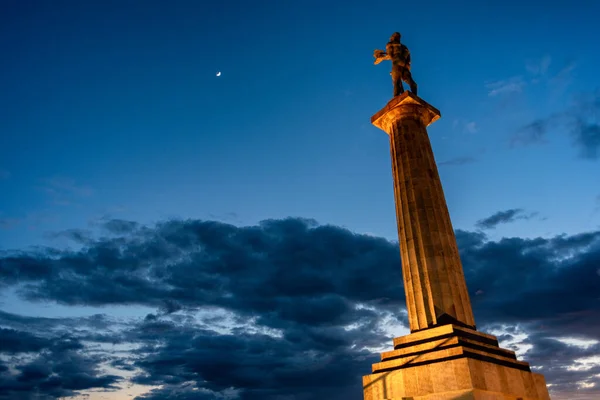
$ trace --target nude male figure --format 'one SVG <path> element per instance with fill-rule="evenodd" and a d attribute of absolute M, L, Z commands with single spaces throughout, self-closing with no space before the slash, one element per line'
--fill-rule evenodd
<path fill-rule="evenodd" d="M 374 50 L 375 66 L 384 60 L 392 60 L 392 69 L 391 73 L 394 89 L 394 97 L 398 96 L 404 92 L 402 81 L 406 82 L 410 87 L 411 92 L 417 95 L 417 84 L 413 79 L 410 71 L 411 67 L 410 63 L 411 63 L 410 53 L 407 47 L 400 43 L 401 34 L 396 31 L 391 37 L 386 46 L 386 51 L 378 50 Z"/>

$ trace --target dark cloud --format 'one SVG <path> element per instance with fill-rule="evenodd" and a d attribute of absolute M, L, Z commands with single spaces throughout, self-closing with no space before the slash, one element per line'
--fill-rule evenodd
<path fill-rule="evenodd" d="M 253 315 L 259 315 L 265 320 L 294 320 L 319 319 L 316 315 L 308 316 L 298 304 L 303 301 L 335 318 L 347 321 L 352 312 L 343 300 L 401 304 L 403 295 L 396 284 L 401 280 L 399 251 L 386 240 L 358 234 L 332 226 L 313 226 L 313 222 L 296 219 L 278 221 L 264 221 L 260 226 L 240 228 L 223 223 L 207 221 L 172 221 L 157 225 L 156 229 L 142 229 L 129 235 L 99 239 L 91 245 L 78 250 L 53 250 L 49 255 L 46 250 L 35 253 L 14 253 L 0 260 L 0 275 L 6 284 L 27 283 L 20 293 L 32 300 L 51 300 L 70 305 L 134 304 L 168 308 L 203 305 L 214 305 Z M 390 281 L 382 282 L 370 270 L 380 270 L 388 275 Z"/>
<path fill-rule="evenodd" d="M 533 217 L 538 214 L 534 213 L 526 214 L 523 209 L 511 209 L 503 211 L 499 211 L 488 217 L 477 221 L 476 226 L 481 229 L 494 229 L 497 225 L 507 223 L 513 222 L 517 220 L 525 220 L 529 219 Z"/>
<path fill-rule="evenodd" d="M 457 231 L 457 238 L 468 284 L 471 290 L 483 290 L 484 294 L 472 299 L 476 307 L 482 308 L 478 314 L 491 321 L 520 322 L 557 318 L 562 314 L 562 322 L 570 324 L 582 321 L 586 314 L 598 314 L 600 281 L 595 273 L 596 266 L 600 260 L 600 231 L 570 236 L 559 236 L 549 239 L 539 238 L 535 239 L 505 238 L 498 241 L 487 241 L 482 236 L 462 231 Z M 584 331 L 600 338 L 600 325 L 591 323 Z M 579 328 L 576 332 L 583 333 Z"/>
<path fill-rule="evenodd" d="M 582 158 L 594 160 L 599 158 L 600 154 L 600 125 L 595 123 L 589 123 L 584 120 L 580 119 L 575 123 L 575 126 L 572 131 L 574 143 L 578 148 L 580 157 Z"/>
<path fill-rule="evenodd" d="M 600 384 L 600 377 L 594 375 L 600 374 L 600 365 L 590 367 L 590 369 L 582 368 L 582 362 L 577 363 L 573 363 L 573 360 L 585 360 L 600 354 L 600 342 L 587 347 L 583 347 L 567 344 L 554 338 L 549 338 L 544 334 L 536 333 L 529 336 L 523 343 L 533 345 L 532 349 L 528 353 L 528 358 L 541 365 L 553 366 L 546 371 L 546 379 L 562 387 L 566 391 L 571 392 L 579 390 L 578 382 L 586 381 L 592 383 L 596 386 Z"/>
<path fill-rule="evenodd" d="M 11 326 L 21 330 L 28 328 L 34 329 L 40 332 L 57 332 L 63 330 L 67 331 L 76 327 L 82 329 L 86 328 L 90 330 L 94 330 L 105 329 L 115 324 L 115 321 L 105 315 L 97 314 L 86 317 L 70 318 L 55 318 L 33 317 L 24 316 L 10 313 L 0 310 L 0 325 Z"/>
<path fill-rule="evenodd" d="M 54 399 L 67 396 L 71 396 L 83 390 L 92 388 L 110 390 L 116 388 L 115 384 L 123 378 L 113 375 L 103 374 L 100 368 L 102 357 L 96 356 L 84 351 L 84 345 L 75 337 L 62 335 L 49 338 L 23 331 L 19 331 L 12 329 L 0 329 L 0 354 L 6 362 L 13 367 L 9 368 L 4 364 L 0 366 L 0 399 Z M 26 353 L 34 356 L 22 357 Z"/>
<path fill-rule="evenodd" d="M 51 239 L 58 239 L 63 238 L 71 241 L 78 244 L 91 244 L 93 241 L 91 232 L 87 230 L 79 229 L 69 229 L 64 231 L 50 233 L 45 236 Z"/>
<path fill-rule="evenodd" d="M 511 137 L 510 144 L 511 147 L 515 147 L 521 145 L 541 144 L 546 142 L 546 136 L 548 131 L 552 126 L 552 121 L 557 118 L 553 116 L 543 119 L 537 119 L 521 128 Z"/>
<path fill-rule="evenodd" d="M 132 232 L 140 226 L 136 222 L 118 219 L 112 219 L 105 221 L 102 225 L 102 227 L 109 232 L 115 234 L 126 234 Z"/>
<path fill-rule="evenodd" d="M 442 162 L 438 163 L 439 166 L 459 166 L 467 164 L 473 163 L 477 160 L 473 157 L 460 157 L 452 159 Z"/>
<path fill-rule="evenodd" d="M 230 390 L 231 397 L 202 388 L 197 386 L 193 383 L 187 383 L 189 384 L 175 385 L 167 385 L 158 389 L 154 389 L 145 395 L 136 397 L 136 400 L 216 400 L 235 399 L 237 394 L 236 390 Z"/>
<path fill-rule="evenodd" d="M 153 307 L 156 311 L 126 324 L 102 315 L 77 319 L 31 318 L 0 312 L 0 322 L 14 354 L 37 351 L 47 358 L 52 353 L 59 364 L 66 354 L 75 354 L 76 362 L 88 365 L 86 385 L 102 388 L 115 386 L 117 378 L 97 372 L 101 362 L 134 374 L 133 383 L 163 385 L 142 398 L 147 399 L 222 399 L 237 396 L 242 400 L 265 399 L 361 398 L 361 377 L 378 357 L 372 350 L 383 345 L 391 347 L 389 326 L 399 327 L 405 317 L 399 252 L 396 243 L 303 219 L 266 220 L 256 226 L 239 227 L 214 221 L 169 221 L 150 227 L 118 222 L 113 225 L 131 228 L 109 230 L 111 235 L 94 238 L 76 250 L 39 249 L 29 252 L 13 252 L 0 258 L 0 280 L 29 300 L 86 306 L 137 305 Z M 556 394 L 573 391 L 578 381 L 596 382 L 591 369 L 575 373 L 569 369 L 579 358 L 600 354 L 596 346 L 585 350 L 555 340 L 576 335 L 582 339 L 600 339 L 600 274 L 600 231 L 535 239 L 507 238 L 491 242 L 483 232 L 457 231 L 457 238 L 478 326 L 485 330 L 502 330 L 501 340 L 509 343 L 527 332 L 526 344 L 532 346 L 525 358 L 535 366 L 541 366 Z M 30 390 L 58 376 L 63 379 L 60 393 L 78 391 L 58 365 L 29 361 L 14 361 L 13 376 L 1 384 L 11 386 L 27 378 Z M 518 218 L 524 213 L 518 209 L 484 220 L 488 226 Z M 101 353 L 102 346 L 111 343 L 129 346 L 126 352 L 117 354 Z M 25 332 L 19 339 L 13 330 Z"/>
<path fill-rule="evenodd" d="M 37 352 L 49 346 L 49 342 L 41 338 L 40 338 L 26 332 L 22 332 L 12 329 L 0 328 L 0 353 L 6 353 L 10 354 L 28 352 Z"/>
<path fill-rule="evenodd" d="M 147 342 L 157 340 L 153 346 L 142 347 L 138 352 L 140 356 L 134 365 L 144 371 L 134 378 L 134 382 L 142 384 L 167 384 L 174 388 L 189 382 L 203 383 L 201 387 L 207 391 L 203 394 L 207 399 L 220 398 L 210 393 L 221 395 L 231 388 L 237 388 L 241 399 L 284 398 L 291 395 L 298 399 L 324 398 L 334 396 L 341 398 L 353 398 L 360 393 L 360 377 L 368 364 L 377 361 L 377 356 L 366 350 L 351 347 L 359 343 L 360 335 L 366 335 L 369 330 L 361 329 L 357 332 L 348 332 L 340 328 L 308 328 L 301 326 L 289 327 L 282 336 L 239 331 L 228 334 L 220 334 L 195 326 L 178 325 L 167 321 L 146 321 L 129 334 L 133 337 Z M 164 391 L 157 391 L 147 398 L 170 398 L 161 396 Z"/>
<path fill-rule="evenodd" d="M 545 118 L 538 119 L 522 127 L 512 136 L 510 141 L 511 147 L 522 145 L 526 145 L 543 143 L 547 141 L 548 132 L 555 130 L 567 133 L 571 138 L 573 145 L 577 148 L 579 156 L 584 159 L 596 160 L 600 158 L 600 126 L 597 122 L 600 116 L 600 90 L 596 90 L 595 92 L 583 94 L 576 97 L 569 108 L 563 112 L 555 113 Z"/>

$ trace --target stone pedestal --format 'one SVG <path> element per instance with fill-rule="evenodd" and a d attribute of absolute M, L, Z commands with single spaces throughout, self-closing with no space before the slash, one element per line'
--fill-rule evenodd
<path fill-rule="evenodd" d="M 516 360 L 515 352 L 500 348 L 495 337 L 467 328 L 451 325 L 445 325 L 394 339 L 394 350 L 382 353 L 380 362 L 372 365 L 372 375 L 363 376 L 364 400 L 550 400 L 544 377 L 540 374 L 532 373 L 528 363 Z"/>
<path fill-rule="evenodd" d="M 440 117 L 439 111 L 412 93 L 406 92 L 393 99 L 371 119 L 372 123 L 389 134 L 390 142 L 397 221 L 408 316 L 411 334 L 394 340 L 394 350 L 382 354 L 380 362 L 373 365 L 372 375 L 363 376 L 364 400 L 550 400 L 543 375 L 531 373 L 528 363 L 517 360 L 513 351 L 500 348 L 495 337 L 477 331 L 454 233 L 426 127 Z"/>

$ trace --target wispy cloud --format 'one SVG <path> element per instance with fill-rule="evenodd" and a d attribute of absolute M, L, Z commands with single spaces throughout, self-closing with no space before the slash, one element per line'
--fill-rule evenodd
<path fill-rule="evenodd" d="M 464 133 L 476 133 L 478 130 L 478 126 L 476 122 L 474 121 L 457 118 L 453 122 L 452 126 L 454 131 L 455 130 L 460 130 Z"/>
<path fill-rule="evenodd" d="M 460 166 L 476 162 L 477 160 L 473 157 L 466 156 L 464 157 L 459 157 L 445 161 L 438 163 L 439 166 Z"/>
<path fill-rule="evenodd" d="M 0 215 L 0 229 L 7 230 L 11 229 L 18 225 L 21 221 L 21 220 L 17 218 L 1 217 Z"/>
<path fill-rule="evenodd" d="M 546 142 L 548 133 L 553 129 L 570 135 L 574 146 L 578 149 L 580 158 L 592 160 L 600 159 L 600 113 L 600 89 L 594 92 L 582 95 L 576 97 L 569 108 L 563 112 L 555 113 L 544 118 L 540 118 L 520 128 L 510 139 L 510 146 L 538 144 Z"/>
<path fill-rule="evenodd" d="M 573 78 L 573 74 L 578 64 L 574 61 L 569 61 L 553 76 L 549 79 L 549 83 L 553 85 L 553 86 L 560 85 L 566 86 L 571 83 Z"/>
<path fill-rule="evenodd" d="M 469 133 L 476 133 L 478 130 L 476 122 L 472 121 L 471 122 L 467 122 L 464 127 L 464 130 Z"/>
<path fill-rule="evenodd" d="M 516 76 L 511 78 L 486 83 L 486 87 L 488 91 L 488 96 L 492 97 L 514 93 L 518 93 L 522 92 L 523 88 L 526 84 L 526 83 L 522 76 Z"/>
<path fill-rule="evenodd" d="M 452 130 L 455 131 L 468 134 L 474 134 L 478 132 L 479 128 L 477 122 L 472 120 L 459 118 L 453 120 L 452 126 Z"/>
<path fill-rule="evenodd" d="M 552 61 L 551 57 L 548 54 L 539 59 L 531 59 L 526 61 L 526 68 L 529 73 L 534 77 L 541 77 L 545 76 L 548 72 L 549 67 Z"/>
<path fill-rule="evenodd" d="M 45 225 L 55 223 L 61 219 L 58 214 L 46 211 L 39 211 L 37 212 L 30 212 L 23 215 L 2 215 L 0 212 L 0 229 L 9 230 L 18 227 L 22 227 L 32 231 L 42 229 Z"/>
<path fill-rule="evenodd" d="M 538 213 L 527 213 L 522 209 L 511 209 L 503 211 L 499 211 L 488 217 L 477 221 L 476 226 L 481 229 L 493 229 L 500 224 L 504 224 L 514 222 L 517 220 L 528 220 L 538 215 Z"/>
<path fill-rule="evenodd" d="M 51 199 L 54 204 L 59 205 L 71 205 L 78 199 L 91 196 L 93 193 L 93 189 L 89 186 L 76 183 L 74 179 L 66 177 L 51 177 L 42 181 L 41 190 L 45 192 Z"/>
<path fill-rule="evenodd" d="M 242 222 L 241 216 L 237 213 L 232 211 L 221 214 L 217 214 L 209 213 L 208 216 L 211 219 L 220 221 L 234 224 L 238 224 Z"/>
<path fill-rule="evenodd" d="M 575 123 L 571 131 L 575 145 L 579 148 L 579 156 L 584 159 L 595 160 L 599 159 L 600 153 L 600 124 L 588 122 L 582 119 L 578 119 Z"/>
<path fill-rule="evenodd" d="M 546 118 L 537 119 L 519 129 L 510 139 L 510 148 L 522 145 L 538 144 L 547 143 L 546 134 L 552 123 L 559 116 L 554 116 Z"/>
<path fill-rule="evenodd" d="M 550 68 L 553 64 L 552 59 L 548 54 L 539 59 L 531 59 L 526 61 L 525 66 L 526 73 L 522 76 L 521 74 L 508 78 L 489 82 L 485 84 L 490 97 L 504 96 L 516 93 L 521 93 L 526 86 L 543 83 L 547 84 L 556 95 L 558 89 L 558 94 L 563 93 L 565 89 L 569 86 L 572 80 L 573 72 L 578 64 L 574 61 L 569 61 L 555 72 Z"/>

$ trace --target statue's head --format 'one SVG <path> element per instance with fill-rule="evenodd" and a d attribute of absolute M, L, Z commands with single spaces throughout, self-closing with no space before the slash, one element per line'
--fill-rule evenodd
<path fill-rule="evenodd" d="M 396 33 L 393 33 L 390 39 L 390 43 L 391 42 L 399 43 L 400 42 L 401 34 L 398 32 L 394 32 Z"/>

